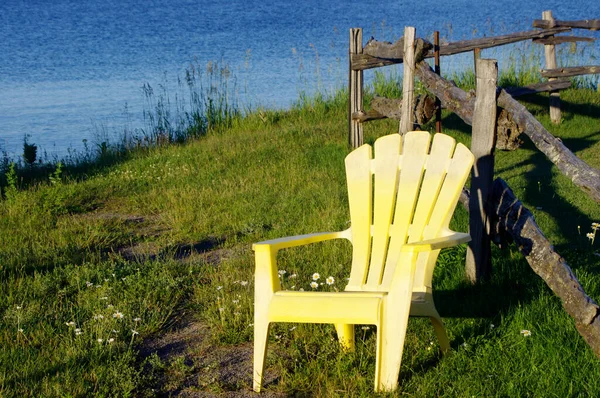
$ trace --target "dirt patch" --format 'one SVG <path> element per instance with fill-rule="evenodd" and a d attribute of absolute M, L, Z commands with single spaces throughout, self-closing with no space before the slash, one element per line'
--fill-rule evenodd
<path fill-rule="evenodd" d="M 216 397 L 260 397 L 252 391 L 253 349 L 252 343 L 247 343 L 231 346 L 219 346 L 211 344 L 210 329 L 206 324 L 198 321 L 182 321 L 169 330 L 144 342 L 139 355 L 143 358 L 147 358 L 155 354 L 159 357 L 162 364 L 161 370 L 157 375 L 153 393 L 160 396 L 195 397 L 209 398 Z M 278 374 L 268 368 L 265 377 L 265 386 L 275 383 L 278 378 Z M 259 395 L 267 398 L 286 396 L 284 394 L 265 391 Z"/>
<path fill-rule="evenodd" d="M 255 397 L 268 398 L 285 396 L 285 394 L 265 391 L 258 395 L 252 391 L 253 353 L 253 346 L 251 342 L 235 345 L 214 345 L 210 328 L 206 323 L 194 320 L 193 314 L 180 313 L 172 318 L 172 322 L 156 335 L 145 340 L 140 347 L 140 364 L 143 368 L 142 375 L 146 382 L 135 395 L 144 396 L 209 397 Z M 217 266 L 223 261 L 231 257 L 239 255 L 247 247 L 223 248 L 228 236 L 211 236 L 193 243 L 162 246 L 155 239 L 165 232 L 158 219 L 110 212 L 92 212 L 82 217 L 108 222 L 115 222 L 125 227 L 135 239 L 132 244 L 116 248 L 112 252 L 129 261 L 141 262 L 151 260 L 171 258 L 184 263 L 195 262 Z M 263 382 L 266 387 L 277 382 L 279 374 L 268 368 Z"/>

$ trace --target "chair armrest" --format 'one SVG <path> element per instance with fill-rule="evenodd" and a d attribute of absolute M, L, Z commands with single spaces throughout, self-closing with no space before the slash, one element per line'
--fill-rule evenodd
<path fill-rule="evenodd" d="M 453 246 L 460 244 L 469 242 L 472 239 L 468 233 L 453 232 L 449 235 L 432 239 L 416 242 L 409 243 L 405 244 L 402 248 L 402 252 L 414 252 L 429 251 L 436 250 Z"/>
<path fill-rule="evenodd" d="M 351 238 L 351 230 L 347 228 L 347 230 L 335 232 L 323 232 L 279 238 L 260 242 L 252 244 L 252 249 L 256 251 L 260 249 L 267 249 L 271 251 L 276 251 L 287 248 L 320 242 L 328 240 L 344 238 L 350 240 Z"/>
<path fill-rule="evenodd" d="M 287 237 L 260 242 L 253 244 L 252 247 L 255 252 L 255 305 L 268 306 L 268 303 L 274 292 L 281 290 L 277 269 L 277 252 L 282 249 L 287 248 L 334 239 L 342 238 L 351 239 L 351 229 L 345 231 L 317 233 Z"/>

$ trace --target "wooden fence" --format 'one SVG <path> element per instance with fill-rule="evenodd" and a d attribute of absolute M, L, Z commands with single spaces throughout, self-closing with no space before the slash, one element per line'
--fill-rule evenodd
<path fill-rule="evenodd" d="M 439 74 L 439 57 L 473 51 L 475 59 L 479 58 L 480 50 L 530 40 L 534 43 L 544 45 L 545 53 L 545 66 L 541 71 L 541 76 L 550 80 L 524 87 L 514 88 L 507 91 L 514 97 L 539 92 L 550 92 L 550 108 L 551 120 L 555 123 L 560 123 L 561 116 L 559 90 L 570 87 L 571 83 L 564 78 L 581 75 L 600 73 L 600 66 L 557 67 L 555 46 L 562 43 L 589 42 L 594 38 L 577 36 L 558 36 L 575 28 L 595 30 L 600 29 L 600 19 L 576 21 L 562 21 L 554 19 L 551 11 L 543 11 L 543 19 L 534 21 L 533 26 L 538 29 L 504 35 L 439 44 L 439 32 L 433 33 L 438 40 L 434 45 L 421 39 L 415 40 L 415 53 L 421 54 L 417 61 L 428 58 L 438 58 L 436 65 Z M 397 100 L 383 109 L 375 104 L 369 111 L 365 111 L 363 101 L 363 71 L 389 65 L 404 63 L 404 37 L 394 43 L 380 42 L 372 39 L 363 47 L 361 29 L 351 29 L 350 34 L 349 69 L 349 93 L 350 97 L 348 115 L 349 130 L 348 135 L 349 144 L 355 148 L 363 144 L 362 123 L 388 117 L 400 119 L 399 112 L 394 113 L 392 109 L 401 107 L 401 102 Z M 441 131 L 439 108 L 436 108 L 438 130 Z M 413 109 L 415 105 L 411 100 Z"/>
<path fill-rule="evenodd" d="M 550 91 L 550 112 L 554 121 L 560 121 L 560 101 L 558 90 L 568 87 L 571 83 L 560 78 L 590 73 L 600 73 L 600 66 L 557 68 L 554 46 L 560 43 L 591 40 L 572 36 L 555 36 L 572 28 L 600 29 L 600 20 L 574 21 L 558 21 L 553 19 L 551 12 L 545 11 L 542 20 L 534 21 L 534 26 L 544 29 L 489 38 L 470 40 L 440 45 L 437 32 L 435 47 L 421 39 L 414 39 L 414 28 L 406 28 L 404 37 L 395 43 L 383 43 L 372 40 L 362 48 L 362 32 L 358 29 L 351 30 L 350 64 L 349 141 L 352 146 L 362 145 L 362 123 L 387 117 L 386 112 L 400 119 L 399 133 L 411 130 L 415 106 L 411 98 L 413 77 L 417 76 L 425 88 L 434 95 L 439 123 L 439 110 L 442 106 L 455 113 L 473 127 L 471 149 L 476 157 L 470 191 L 464 190 L 461 201 L 470 214 L 470 231 L 472 239 L 467 252 L 466 275 L 473 283 L 490 276 L 491 271 L 491 241 L 498 243 L 515 242 L 531 267 L 561 299 L 565 310 L 574 320 L 576 328 L 598 357 L 600 357 L 600 306 L 588 296 L 563 258 L 556 253 L 537 225 L 530 211 L 518 200 L 505 182 L 500 179 L 492 182 L 494 171 L 494 143 L 498 141 L 498 126 L 507 119 L 518 132 L 528 135 L 532 142 L 576 185 L 600 204 L 600 172 L 579 159 L 557 138 L 551 135 L 513 96 L 526 93 Z M 497 61 L 480 59 L 478 49 L 531 39 L 545 46 L 546 66 L 541 75 L 550 81 L 509 91 L 497 88 Z M 404 62 L 403 100 L 397 101 L 379 99 L 370 105 L 373 109 L 366 113 L 362 107 L 363 71 L 367 69 Z M 439 56 L 474 51 L 477 87 L 474 95 L 467 93 L 439 75 Z M 432 56 L 436 58 L 436 72 L 423 60 Z"/>

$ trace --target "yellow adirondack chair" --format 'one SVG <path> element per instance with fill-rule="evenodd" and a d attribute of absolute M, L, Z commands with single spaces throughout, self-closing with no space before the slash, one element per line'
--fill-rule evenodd
<path fill-rule="evenodd" d="M 434 305 L 431 286 L 433 271 L 440 249 L 470 241 L 470 235 L 449 230 L 449 223 L 462 188 L 469 174 L 473 161 L 473 154 L 462 144 L 455 145 L 455 139 L 443 134 L 435 134 L 432 142 L 430 133 L 414 131 L 404 135 L 394 134 L 377 139 L 374 145 L 376 158 L 372 158 L 371 146 L 364 145 L 350 153 L 345 160 L 351 220 L 351 227 L 345 231 L 318 233 L 275 239 L 254 244 L 256 266 L 255 283 L 254 358 L 253 389 L 259 393 L 261 389 L 269 326 L 271 322 L 334 323 L 341 344 L 346 349 L 354 350 L 354 324 L 374 324 L 377 329 L 375 381 L 375 391 L 394 391 L 397 387 L 404 341 L 409 315 L 430 317 L 443 352 L 449 351 L 450 345 L 442 321 Z M 353 259 L 349 282 L 344 292 L 315 292 L 281 291 L 276 259 L 278 250 L 338 238 L 351 240 L 353 247 Z"/>

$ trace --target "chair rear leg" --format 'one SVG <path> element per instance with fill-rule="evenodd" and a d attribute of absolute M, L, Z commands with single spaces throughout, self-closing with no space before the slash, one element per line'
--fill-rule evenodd
<path fill-rule="evenodd" d="M 437 316 L 431 316 L 429 317 L 434 329 L 440 345 L 441 350 L 443 354 L 447 354 L 450 350 L 450 343 L 444 326 L 441 318 L 438 314 Z"/>
<path fill-rule="evenodd" d="M 343 350 L 350 352 L 354 352 L 355 348 L 355 339 L 354 324 L 335 324 L 336 332 L 337 330 L 338 339 Z"/>
<path fill-rule="evenodd" d="M 268 321 L 257 322 L 255 318 L 254 333 L 254 357 L 253 386 L 253 390 L 256 392 L 260 392 L 262 385 L 266 353 L 268 341 L 268 333 L 270 325 Z"/>

